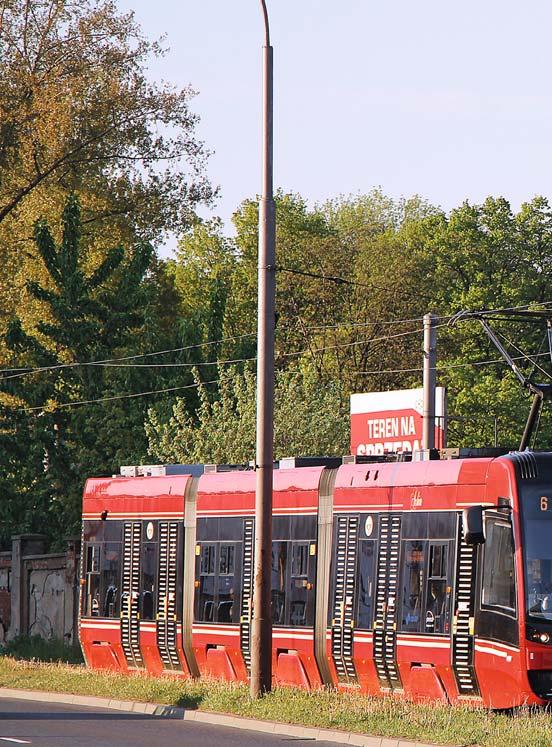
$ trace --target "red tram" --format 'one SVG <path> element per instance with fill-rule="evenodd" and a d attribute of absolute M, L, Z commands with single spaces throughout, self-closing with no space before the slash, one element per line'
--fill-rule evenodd
<path fill-rule="evenodd" d="M 368 693 L 455 703 L 468 700 L 497 709 L 552 700 L 552 454 L 526 451 L 495 456 L 475 454 L 421 461 L 377 461 L 342 464 L 330 459 L 283 460 L 274 474 L 272 574 L 273 672 L 275 682 L 313 688 L 325 685 Z M 88 479 L 84 495 L 80 641 L 90 667 L 168 673 L 186 677 L 210 674 L 228 680 L 247 680 L 249 667 L 254 535 L 255 472 L 248 470 L 169 465 L 165 467 L 123 468 L 121 476 Z"/>

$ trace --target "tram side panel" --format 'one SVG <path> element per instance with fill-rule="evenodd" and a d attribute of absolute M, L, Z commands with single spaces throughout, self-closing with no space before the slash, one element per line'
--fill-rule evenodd
<path fill-rule="evenodd" d="M 85 490 L 83 520 L 83 565 L 80 630 L 81 642 L 88 663 L 94 667 L 124 670 L 146 670 L 154 674 L 169 672 L 188 676 L 189 672 L 182 645 L 182 603 L 184 495 L 189 476 L 89 479 Z"/>
<path fill-rule="evenodd" d="M 240 633 L 241 609 L 240 598 L 244 593 L 244 575 L 247 587 L 251 572 L 250 557 L 252 553 L 251 542 L 247 535 L 253 533 L 248 526 L 253 523 L 251 517 L 227 516 L 199 516 L 197 520 L 195 562 L 195 588 L 193 641 L 195 658 L 201 674 L 228 680 L 246 680 L 247 673 L 244 667 L 240 644 Z"/>
<path fill-rule="evenodd" d="M 384 660 L 386 641 L 384 618 L 390 619 L 394 613 L 395 594 L 389 592 L 389 583 L 397 584 L 396 519 L 389 525 L 390 505 L 391 465 L 344 465 L 338 469 L 334 490 L 332 559 L 330 593 L 327 627 L 327 654 L 334 682 L 340 689 L 356 689 L 375 695 L 382 692 L 380 677 L 387 679 Z M 391 533 L 393 537 L 393 568 L 389 568 Z M 389 635 L 389 651 L 393 644 Z M 391 607 L 387 604 L 391 597 Z"/>
<path fill-rule="evenodd" d="M 274 681 L 279 684 L 297 686 L 314 689 L 332 681 L 326 658 L 325 645 L 331 539 L 332 501 L 336 470 L 320 466 L 295 469 L 279 469 L 275 476 L 274 511 L 271 590 L 273 627 L 273 665 Z"/>
<path fill-rule="evenodd" d="M 460 514 L 457 498 L 466 489 L 473 501 L 482 501 L 488 460 L 479 460 L 478 464 L 472 464 L 466 477 L 461 463 L 414 465 L 410 464 L 349 466 L 340 468 L 336 483 L 331 595 L 328 636 L 328 652 L 338 686 L 342 689 L 356 687 L 370 694 L 388 693 L 416 700 L 440 700 L 444 702 L 459 699 L 459 674 L 467 684 L 464 663 L 473 674 L 474 575 L 458 580 L 458 567 L 468 571 L 465 558 L 459 559 L 459 538 Z M 464 591 L 468 582 L 468 600 L 460 598 L 461 614 L 458 613 L 460 586 Z M 470 649 L 466 660 L 466 645 Z M 456 626 L 460 617 L 460 631 Z"/>
<path fill-rule="evenodd" d="M 202 476 L 198 491 L 193 648 L 200 673 L 232 680 L 247 680 L 250 670 L 254 537 L 254 503 L 256 476 L 253 472 L 225 472 Z M 298 469 L 281 469 L 274 472 L 271 593 L 273 632 L 272 664 L 274 681 L 279 684 L 291 684 L 308 688 L 317 687 L 323 683 L 315 655 L 314 623 L 316 614 L 318 547 L 317 525 L 319 488 L 324 472 L 323 466 Z"/>
<path fill-rule="evenodd" d="M 121 645 L 120 613 L 120 594 L 113 591 L 120 588 L 120 562 L 122 550 L 122 521 L 112 521 L 109 525 L 99 519 L 85 520 L 83 524 L 83 537 L 79 636 L 86 663 L 92 668 L 116 671 L 128 671 L 127 661 Z"/>
<path fill-rule="evenodd" d="M 527 673 L 528 656 L 525 634 L 524 587 L 522 550 L 523 535 L 520 524 L 518 478 L 513 461 L 509 459 L 494 460 L 489 471 L 485 501 L 487 509 L 484 513 L 486 542 L 478 547 L 477 603 L 475 625 L 475 664 L 484 702 L 488 707 L 501 708 L 539 702 L 529 684 Z"/>

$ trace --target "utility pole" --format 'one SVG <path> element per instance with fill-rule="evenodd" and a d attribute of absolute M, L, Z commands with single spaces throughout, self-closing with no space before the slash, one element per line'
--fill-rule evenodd
<path fill-rule="evenodd" d="M 435 448 L 435 412 L 436 390 L 436 338 L 435 317 L 430 313 L 424 315 L 423 319 L 424 339 L 423 362 L 423 424 L 422 449 L 427 450 Z"/>
<path fill-rule="evenodd" d="M 259 208 L 258 295 L 257 392 L 256 463 L 257 476 L 256 487 L 253 611 L 251 638 L 251 670 L 250 693 L 254 699 L 271 690 L 272 676 L 271 556 L 272 546 L 273 440 L 274 386 L 275 280 L 275 205 L 273 197 L 273 50 L 270 44 L 268 14 L 265 0 L 261 0 L 265 29 L 265 44 L 263 48 L 263 128 L 262 193 Z"/>

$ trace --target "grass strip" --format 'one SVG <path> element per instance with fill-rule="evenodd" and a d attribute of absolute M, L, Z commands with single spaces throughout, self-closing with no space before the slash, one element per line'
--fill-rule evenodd
<path fill-rule="evenodd" d="M 83 667 L 60 664 L 18 661 L 8 656 L 0 656 L 0 686 L 175 705 L 182 707 L 321 728 L 337 729 L 359 733 L 466 747 L 476 745 L 480 747 L 550 747 L 552 743 L 552 714 L 538 709 L 520 709 L 513 714 L 495 713 L 482 709 L 462 707 L 449 707 L 438 704 L 418 705 L 389 698 L 372 698 L 361 695 L 322 690 L 311 693 L 292 688 L 278 688 L 258 701 L 250 700 L 248 686 L 212 680 L 183 680 L 167 677 L 157 678 L 140 674 L 130 676 L 112 673 L 91 671 Z"/>

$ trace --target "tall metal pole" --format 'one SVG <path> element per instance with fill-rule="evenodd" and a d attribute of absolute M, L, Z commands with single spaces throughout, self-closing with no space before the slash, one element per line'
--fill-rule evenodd
<path fill-rule="evenodd" d="M 423 364 L 423 424 L 422 449 L 431 449 L 435 448 L 435 411 L 436 389 L 436 332 L 433 315 L 429 313 L 423 316 L 424 339 Z"/>
<path fill-rule="evenodd" d="M 259 208 L 258 295 L 257 391 L 256 471 L 255 551 L 252 630 L 251 637 L 251 675 L 250 692 L 254 699 L 271 690 L 272 675 L 271 559 L 272 539 L 273 445 L 274 381 L 275 279 L 275 205 L 273 197 L 273 52 L 270 42 L 268 16 L 265 0 L 261 0 L 265 29 L 265 45 L 263 49 L 263 158 L 262 193 Z"/>

